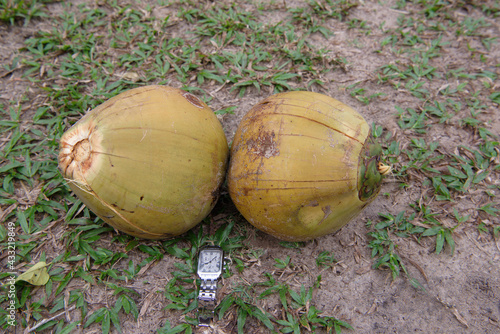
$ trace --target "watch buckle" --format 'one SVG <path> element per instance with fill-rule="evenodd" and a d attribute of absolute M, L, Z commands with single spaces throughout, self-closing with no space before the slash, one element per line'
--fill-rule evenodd
<path fill-rule="evenodd" d="M 198 311 L 198 326 L 205 327 L 209 327 L 211 326 L 214 315 L 214 311 L 203 309 Z"/>

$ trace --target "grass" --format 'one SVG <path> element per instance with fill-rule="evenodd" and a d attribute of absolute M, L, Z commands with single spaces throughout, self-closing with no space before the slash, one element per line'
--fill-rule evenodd
<path fill-rule="evenodd" d="M 45 3 L 53 2 L 53 0 L 30 0 L 22 1 L 0 0 L 0 21 L 11 24 L 12 25 L 18 22 L 22 21 L 26 27 L 32 19 L 49 17 L 45 10 Z"/>
<path fill-rule="evenodd" d="M 463 67 L 446 73 L 441 72 L 434 64 L 433 60 L 442 57 L 442 50 L 450 43 L 443 40 L 439 30 L 455 31 L 456 35 L 476 36 L 481 42 L 486 50 L 489 50 L 489 38 L 476 33 L 476 28 L 488 26 L 483 19 L 466 18 L 458 22 L 450 17 L 438 6 L 421 2 L 412 2 L 420 4 L 416 8 L 410 5 L 411 10 L 417 10 L 429 17 L 433 18 L 424 25 L 411 18 L 401 16 L 398 20 L 398 27 L 382 40 L 381 47 L 385 48 L 390 44 L 391 52 L 402 55 L 404 59 L 412 59 L 411 64 L 403 60 L 398 63 L 381 66 L 377 76 L 379 84 L 389 84 L 396 89 L 418 98 L 421 102 L 415 107 L 404 108 L 396 106 L 399 127 L 411 138 L 406 150 L 400 150 L 401 143 L 389 143 L 386 152 L 389 160 L 395 162 L 393 158 L 402 153 L 406 156 L 405 162 L 395 169 L 394 175 L 406 179 L 416 176 L 422 181 L 424 201 L 459 202 L 458 197 L 476 191 L 487 194 L 483 181 L 490 175 L 497 173 L 499 167 L 497 162 L 490 166 L 492 154 L 480 148 L 486 145 L 490 147 L 499 145 L 498 136 L 485 129 L 485 122 L 480 120 L 479 114 L 487 107 L 482 101 L 487 101 L 488 91 L 479 86 L 477 90 L 471 91 L 467 88 L 474 87 L 473 81 L 479 82 L 481 77 L 492 77 L 496 79 L 496 75 L 486 70 L 468 74 Z M 372 256 L 380 255 L 374 267 L 387 266 L 396 278 L 404 266 L 396 251 L 397 245 L 391 237 L 391 233 L 401 234 L 435 238 L 435 253 L 440 254 L 446 244 L 452 254 L 455 248 L 454 231 L 458 225 L 468 221 L 471 216 L 481 216 L 482 207 L 470 208 L 467 215 L 461 215 L 454 207 L 455 226 L 443 226 L 440 221 L 449 215 L 449 211 L 436 210 L 416 202 L 412 207 L 415 211 L 406 220 L 402 216 L 382 215 L 387 221 L 374 225 L 375 229 L 369 233 L 373 239 L 369 246 L 373 249 Z M 444 153 L 439 142 L 427 143 L 421 136 L 430 131 L 442 130 L 454 125 L 464 133 L 473 132 L 480 144 L 475 148 L 460 145 L 456 149 L 456 153 Z M 429 88 L 436 79 L 448 78 L 450 75 L 458 80 L 454 86 L 448 83 L 440 87 L 436 94 L 432 94 Z M 412 225 L 411 221 L 415 218 L 415 213 L 422 219 L 424 224 Z M 462 116 L 468 108 L 471 117 Z M 427 41 L 418 35 L 427 33 Z M 492 198 L 487 195 L 482 198 L 487 202 Z M 486 208 L 498 206 L 496 204 L 488 203 Z M 492 211 L 489 216 L 496 217 L 497 211 Z M 410 182 L 403 182 L 402 186 L 407 186 Z M 425 191 L 426 186 L 430 188 L 430 193 Z M 467 107 L 462 104 L 465 99 Z"/>
<path fill-rule="evenodd" d="M 285 8 L 273 3 L 217 4 L 205 10 L 190 1 L 167 1 L 162 5 L 104 1 L 101 6 L 73 5 L 65 2 L 0 0 L 0 20 L 10 29 L 45 26 L 25 38 L 23 47 L 0 68 L 0 81 L 11 77 L 22 81 L 26 88 L 9 100 L 3 98 L 0 103 L 0 203 L 1 207 L 0 246 L 5 250 L 15 239 L 15 259 L 2 258 L 2 264 L 12 264 L 16 275 L 40 261 L 47 261 L 50 281 L 42 287 L 17 282 L 15 299 L 2 291 L 0 303 L 6 306 L 13 299 L 18 312 L 17 325 L 43 332 L 68 333 L 80 328 L 104 332 L 126 332 L 124 321 L 138 321 L 148 296 L 160 295 L 171 302 L 163 306 L 175 315 L 159 328 L 157 333 L 192 333 L 197 320 L 193 313 L 197 306 L 195 264 L 197 250 L 205 244 L 220 244 L 234 261 L 223 276 L 231 285 L 217 309 L 218 320 L 231 319 L 240 334 L 250 325 L 281 333 L 321 332 L 338 333 L 351 327 L 350 323 L 314 306 L 315 296 L 321 284 L 321 276 L 310 278 L 292 256 L 308 245 L 304 243 L 280 243 L 277 247 L 291 255 L 266 261 L 263 250 L 253 245 L 247 235 L 256 232 L 238 217 L 230 214 L 216 221 L 208 221 L 178 239 L 158 242 L 146 241 L 115 233 L 73 196 L 57 169 L 58 141 L 63 132 L 91 108 L 129 88 L 150 84 L 172 84 L 193 92 L 221 108 L 216 113 L 223 115 L 235 112 L 236 105 L 224 105 L 217 100 L 218 92 L 238 100 L 295 89 L 327 91 L 339 76 L 349 72 L 355 59 L 330 51 L 326 42 L 336 36 L 331 26 L 343 26 L 360 39 L 367 38 L 378 43 L 377 53 L 389 55 L 393 60 L 378 67 L 363 80 L 345 85 L 351 104 L 360 107 L 381 105 L 402 94 L 409 103 L 396 103 L 391 111 L 398 127 L 394 131 L 375 124 L 372 130 L 382 143 L 387 162 L 393 166 L 392 178 L 402 191 L 414 191 L 418 199 L 399 212 L 381 212 L 379 220 L 367 222 L 367 244 L 375 269 L 388 269 L 395 280 L 402 275 L 418 288 L 420 283 L 408 274 L 406 259 L 400 252 L 397 244 L 417 240 L 439 255 L 454 254 L 456 230 L 463 225 L 475 226 L 479 232 L 498 238 L 499 224 L 484 224 L 499 218 L 498 183 L 500 168 L 498 135 L 490 131 L 491 108 L 499 107 L 498 66 L 487 52 L 499 41 L 487 33 L 491 21 L 498 18 L 499 7 L 474 1 L 469 4 L 481 18 L 449 14 L 459 10 L 459 5 L 430 1 L 397 1 L 396 9 L 413 15 L 400 15 L 394 27 L 379 26 L 351 17 L 351 10 L 360 4 L 349 0 L 308 1 L 301 7 Z M 171 271 L 164 283 L 144 282 L 144 274 L 160 261 L 172 261 Z M 319 273 L 334 267 L 338 260 L 331 250 L 319 251 L 309 269 Z M 470 66 L 454 66 L 443 61 L 444 56 L 461 48 Z M 250 282 L 242 279 L 251 269 L 265 265 L 275 271 Z M 435 136 L 452 130 L 465 141 L 453 148 Z M 0 326 L 6 330 L 10 327 L 5 306 L 1 308 Z M 0 273 L 3 291 L 8 288 L 9 272 Z M 291 274 L 302 283 L 293 285 L 285 278 Z M 78 310 L 71 319 L 60 315 L 71 310 Z M 58 7 L 55 15 L 47 8 Z M 102 297 L 88 296 L 98 291 Z M 472 197 L 477 206 L 468 205 Z M 220 200 L 228 204 L 227 195 Z"/>

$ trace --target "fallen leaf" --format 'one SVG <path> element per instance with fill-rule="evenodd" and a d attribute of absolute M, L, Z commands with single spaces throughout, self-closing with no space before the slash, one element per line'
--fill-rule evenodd
<path fill-rule="evenodd" d="M 139 79 L 139 75 L 137 73 L 133 72 L 127 72 L 123 74 L 123 78 L 127 80 L 133 81 L 134 82 L 138 80 Z"/>
<path fill-rule="evenodd" d="M 47 271 L 46 265 L 47 266 L 46 262 L 42 261 L 37 263 L 25 272 L 21 274 L 17 277 L 16 282 L 21 281 L 25 281 L 33 285 L 45 285 L 48 281 L 50 277 Z"/>

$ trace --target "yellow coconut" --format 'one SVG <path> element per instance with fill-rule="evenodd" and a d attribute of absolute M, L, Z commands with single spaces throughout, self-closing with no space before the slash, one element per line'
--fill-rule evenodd
<path fill-rule="evenodd" d="M 379 192 L 382 176 L 390 171 L 386 166 L 379 167 L 380 146 L 374 142 L 370 134 L 370 127 L 360 114 L 348 106 L 326 95 L 309 92 L 288 92 L 274 95 L 262 101 L 252 108 L 239 124 L 232 146 L 228 180 L 230 196 L 241 214 L 255 227 L 280 239 L 291 241 L 304 241 L 334 232 L 346 224 L 374 199 Z"/>
<path fill-rule="evenodd" d="M 116 229 L 128 234 L 142 238 L 155 239 L 169 238 L 183 233 L 192 228 L 207 216 L 217 201 L 219 188 L 225 176 L 228 153 L 227 141 L 220 123 L 210 108 L 194 95 L 179 89 L 163 86 L 147 86 L 129 90 L 114 97 L 92 110 L 65 132 L 60 141 L 59 168 L 73 191 L 92 211 Z"/>

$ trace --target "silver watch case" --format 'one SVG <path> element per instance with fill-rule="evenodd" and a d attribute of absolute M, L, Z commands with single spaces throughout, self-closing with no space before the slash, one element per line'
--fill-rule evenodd
<path fill-rule="evenodd" d="M 205 280 L 216 281 L 222 274 L 223 269 L 224 265 L 224 255 L 223 251 L 220 247 L 214 246 L 209 246 L 202 248 L 199 252 L 197 269 L 197 273 L 201 280 Z M 212 270 L 208 271 L 204 269 L 204 264 L 202 261 L 204 254 L 208 254 L 211 253 L 216 254 L 218 261 L 219 265 L 217 266 L 216 270 Z"/>

